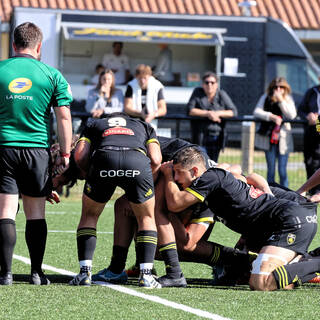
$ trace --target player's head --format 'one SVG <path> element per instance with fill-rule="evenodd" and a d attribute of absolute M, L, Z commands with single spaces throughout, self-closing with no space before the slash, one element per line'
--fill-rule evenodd
<path fill-rule="evenodd" d="M 82 175 L 81 177 L 81 172 L 74 160 L 74 150 L 72 150 L 70 157 L 69 166 L 67 170 L 63 173 L 61 175 L 57 175 L 53 177 L 53 189 L 55 190 L 62 186 L 66 185 L 70 188 L 76 183 L 77 179 L 83 179 Z"/>
<path fill-rule="evenodd" d="M 25 22 L 16 27 L 14 31 L 14 37 L 13 46 L 15 50 L 15 51 L 19 51 L 27 49 L 32 50 L 38 55 L 34 58 L 40 59 L 41 52 L 40 52 L 43 36 L 42 32 L 39 27 L 38 27 L 34 24 L 30 22 Z"/>
<path fill-rule="evenodd" d="M 182 150 L 175 155 L 173 159 L 173 163 L 174 177 L 175 181 L 184 189 L 188 187 L 194 179 L 202 175 L 202 173 L 206 171 L 206 167 L 205 160 L 202 154 L 201 150 L 195 147 L 189 147 Z"/>

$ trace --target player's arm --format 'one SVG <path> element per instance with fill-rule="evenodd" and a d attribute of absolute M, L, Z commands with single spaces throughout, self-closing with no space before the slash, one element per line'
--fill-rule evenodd
<path fill-rule="evenodd" d="M 297 191 L 297 193 L 301 194 L 308 191 L 314 187 L 320 184 L 320 169 L 319 169 L 301 186 Z"/>
<path fill-rule="evenodd" d="M 72 125 L 70 108 L 67 106 L 63 106 L 59 107 L 55 107 L 54 109 L 57 121 L 58 139 L 60 147 L 60 157 L 57 158 L 55 165 L 55 170 L 60 174 L 68 168 L 69 164 L 70 153 L 72 141 Z"/>
<path fill-rule="evenodd" d="M 250 175 L 246 176 L 247 182 L 248 184 L 253 186 L 258 189 L 264 192 L 264 193 L 273 194 L 270 188 L 268 183 L 265 178 L 260 175 L 255 173 L 251 173 Z"/>
<path fill-rule="evenodd" d="M 88 138 L 84 137 L 81 137 L 78 142 L 75 148 L 74 157 L 76 165 L 78 166 L 81 171 L 81 174 L 85 176 L 88 171 L 89 167 L 90 154 L 91 142 Z"/>
<path fill-rule="evenodd" d="M 180 191 L 179 187 L 175 182 L 173 177 L 172 162 L 166 162 L 161 165 L 161 171 L 164 175 L 165 179 L 165 193 L 168 210 L 172 212 L 179 212 L 200 201 L 197 197 L 190 193 L 186 191 Z"/>
<path fill-rule="evenodd" d="M 150 139 L 147 143 L 147 152 L 151 162 L 151 167 L 154 181 L 157 179 L 160 167 L 161 167 L 162 157 L 160 146 L 158 140 L 154 139 Z"/>

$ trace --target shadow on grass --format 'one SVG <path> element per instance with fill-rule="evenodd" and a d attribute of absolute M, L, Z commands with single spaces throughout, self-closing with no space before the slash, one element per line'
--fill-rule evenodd
<path fill-rule="evenodd" d="M 238 285 L 234 286 L 230 285 L 231 286 L 223 285 L 211 285 L 212 279 L 205 279 L 191 278 L 187 278 L 187 283 L 189 288 L 201 288 L 206 289 L 211 288 L 215 289 L 228 290 L 230 289 L 235 290 L 241 290 L 246 291 L 250 290 L 248 285 Z"/>
<path fill-rule="evenodd" d="M 72 276 L 64 275 L 46 275 L 52 284 L 55 283 L 59 283 L 63 284 L 64 283 L 68 284 L 71 279 L 73 278 Z M 13 274 L 13 279 L 15 282 L 19 282 L 24 283 L 22 282 L 29 283 L 30 275 L 28 274 Z"/>

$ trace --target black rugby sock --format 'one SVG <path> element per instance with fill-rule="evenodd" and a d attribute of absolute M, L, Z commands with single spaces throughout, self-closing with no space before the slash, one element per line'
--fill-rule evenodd
<path fill-rule="evenodd" d="M 156 231 L 146 230 L 142 230 L 137 233 L 137 252 L 139 263 L 139 264 L 148 263 L 152 263 L 153 265 L 157 242 L 157 233 Z"/>
<path fill-rule="evenodd" d="M 216 243 L 212 242 L 210 242 L 212 245 L 212 253 L 209 259 L 209 260 L 208 264 L 212 266 L 219 264 L 222 265 L 229 265 L 236 264 L 241 265 L 250 263 L 249 262 L 249 256 L 247 252 L 236 249 L 230 247 L 226 247 Z"/>
<path fill-rule="evenodd" d="M 110 271 L 116 274 L 118 274 L 122 273 L 125 267 L 125 265 L 127 257 L 128 252 L 128 248 L 123 247 L 116 245 L 114 245 L 113 248 L 113 253 L 110 265 L 108 268 Z"/>
<path fill-rule="evenodd" d="M 160 252 L 165 264 L 166 272 L 167 276 L 170 278 L 178 278 L 181 276 L 182 272 L 179 261 L 177 249 L 176 244 L 175 242 L 171 242 L 166 244 L 159 247 L 159 252 Z"/>
<path fill-rule="evenodd" d="M 34 220 L 27 220 L 26 223 L 25 237 L 29 252 L 31 263 L 31 272 L 42 272 L 41 268 L 45 251 L 47 235 L 47 225 L 45 219 L 36 219 Z"/>
<path fill-rule="evenodd" d="M 91 260 L 93 259 L 93 255 L 96 247 L 96 229 L 94 228 L 81 228 L 77 230 L 77 239 L 78 259 L 79 261 L 86 260 Z"/>
<path fill-rule="evenodd" d="M 1 274 L 4 274 L 8 272 L 11 272 L 13 253 L 16 241 L 16 228 L 15 221 L 11 219 L 1 219 L 0 222 L 0 258 Z"/>
<path fill-rule="evenodd" d="M 290 284 L 301 284 L 306 282 L 310 280 L 316 276 L 315 272 L 320 271 L 320 259 L 312 259 L 310 260 L 304 261 L 286 265 L 281 266 L 275 269 L 272 273 L 276 281 L 278 289 L 284 288 Z"/>

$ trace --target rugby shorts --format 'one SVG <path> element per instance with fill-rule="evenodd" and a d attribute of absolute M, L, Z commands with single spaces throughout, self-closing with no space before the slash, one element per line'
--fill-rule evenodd
<path fill-rule="evenodd" d="M 264 246 L 270 245 L 285 248 L 296 252 L 299 254 L 304 254 L 307 250 L 315 235 L 317 230 L 317 213 L 316 206 L 312 203 L 308 203 L 300 205 L 293 203 L 290 205 L 282 206 L 280 214 L 276 215 L 270 222 L 270 228 L 272 231 L 261 233 L 254 236 L 244 237 L 247 238 L 248 247 L 251 249 L 255 246 L 257 252 Z"/>
<path fill-rule="evenodd" d="M 150 159 L 144 154 L 137 150 L 131 149 L 129 150 L 98 150 L 94 153 L 89 171 L 87 180 L 84 187 L 84 192 L 88 197 L 97 202 L 103 203 L 108 201 L 114 193 L 116 187 L 119 186 L 124 190 L 129 201 L 135 203 L 142 203 L 154 196 L 154 186 L 152 172 L 150 164 Z"/>
<path fill-rule="evenodd" d="M 32 197 L 46 197 L 52 192 L 52 183 L 51 174 L 52 168 L 51 157 L 49 149 L 41 148 L 30 148 L 8 147 L 1 146 L 0 149 L 0 193 L 9 194 L 18 194 L 19 192 L 24 195 Z"/>

